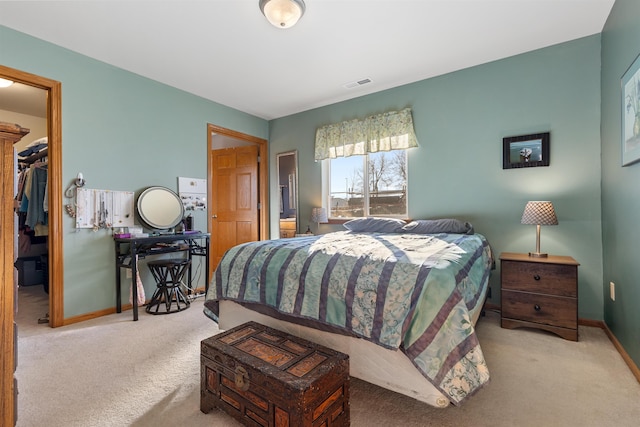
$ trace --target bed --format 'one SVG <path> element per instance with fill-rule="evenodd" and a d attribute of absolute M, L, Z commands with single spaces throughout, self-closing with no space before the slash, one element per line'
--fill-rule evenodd
<path fill-rule="evenodd" d="M 227 329 L 251 320 L 312 340 L 350 355 L 350 371 L 352 376 L 409 396 L 437 407 L 460 404 L 489 381 L 489 372 L 474 328 L 483 306 L 493 259 L 489 243 L 467 223 L 455 222 L 444 228 L 425 221 L 398 222 L 392 227 L 386 218 L 382 227 L 377 220 L 361 219 L 346 230 L 322 235 L 245 243 L 229 250 L 222 259 L 211 280 L 205 303 L 204 313 L 218 323 L 221 329 Z"/>

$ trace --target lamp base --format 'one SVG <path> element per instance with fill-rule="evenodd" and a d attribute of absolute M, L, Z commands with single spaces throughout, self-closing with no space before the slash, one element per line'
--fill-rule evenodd
<path fill-rule="evenodd" d="M 548 255 L 547 253 L 533 252 L 529 252 L 528 256 L 529 255 L 531 257 L 540 258 L 544 258 L 548 257 Z"/>

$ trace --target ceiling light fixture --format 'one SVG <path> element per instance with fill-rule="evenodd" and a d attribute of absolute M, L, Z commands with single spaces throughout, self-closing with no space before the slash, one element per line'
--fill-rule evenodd
<path fill-rule="evenodd" d="M 305 12 L 305 4 L 303 0 L 260 0 L 259 5 L 260 9 L 269 22 L 276 27 L 284 29 L 289 28 L 295 25 Z"/>
<path fill-rule="evenodd" d="M 13 85 L 14 82 L 13 81 L 2 78 L 0 78 L 0 88 L 5 88 L 10 86 Z"/>

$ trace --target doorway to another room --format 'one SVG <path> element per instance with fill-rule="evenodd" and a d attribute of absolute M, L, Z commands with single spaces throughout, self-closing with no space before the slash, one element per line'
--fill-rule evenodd
<path fill-rule="evenodd" d="M 48 134 L 47 111 L 47 90 L 20 83 L 14 83 L 7 87 L 0 89 L 0 121 L 16 123 L 30 132 L 12 146 L 17 154 L 17 161 L 14 166 L 15 196 L 14 209 L 16 216 L 14 230 L 17 236 L 15 252 L 15 266 L 17 273 L 18 310 L 15 320 L 20 332 L 37 324 L 49 324 L 48 240 L 48 207 L 44 202 L 44 191 L 46 187 L 48 175 Z"/>
<path fill-rule="evenodd" d="M 30 283 L 41 280 L 37 277 L 41 274 L 47 279 L 48 299 L 49 326 L 53 327 L 62 326 L 64 321 L 63 300 L 62 223 L 62 171 L 61 122 L 61 84 L 56 81 L 0 65 L 0 78 L 8 79 L 26 89 L 25 93 L 44 93 L 41 100 L 44 104 L 43 130 L 37 131 L 46 134 L 37 136 L 33 134 L 27 135 L 23 140 L 37 143 L 34 139 L 47 138 L 46 160 L 47 164 L 47 202 L 45 206 L 47 211 L 46 247 L 42 247 L 43 236 L 34 239 L 34 245 L 40 245 L 32 249 L 28 254 L 37 257 L 46 252 L 46 268 L 42 261 L 37 265 L 33 265 L 36 270 L 32 270 L 29 264 L 25 270 L 26 275 L 24 279 Z M 19 156 L 18 161 L 22 157 L 29 158 L 30 154 L 25 153 L 25 156 Z M 36 162 L 38 159 L 33 156 L 30 161 Z M 17 248 L 16 258 L 21 248 Z M 25 244 L 21 250 L 28 249 Z M 46 152 L 40 151 L 40 156 Z M 7 110 L 7 106 L 0 109 Z"/>
<path fill-rule="evenodd" d="M 47 175 L 45 179 L 47 190 L 47 235 L 45 247 L 40 246 L 35 252 L 46 252 L 46 266 L 43 266 L 42 253 L 34 254 L 33 265 L 25 265 L 22 280 L 30 283 L 40 280 L 31 272 L 41 271 L 45 275 L 49 293 L 44 297 L 43 312 L 37 309 L 33 322 L 46 318 L 50 327 L 62 326 L 64 322 L 63 299 L 63 285 L 62 204 L 63 196 L 62 192 L 61 101 L 61 83 L 56 81 L 0 65 L 0 77 L 18 84 L 44 91 L 44 98 L 46 115 L 44 127 L 47 139 Z M 14 376 L 18 339 L 15 323 L 16 305 L 16 283 L 19 276 L 14 264 L 19 253 L 17 242 L 17 227 L 18 221 L 14 221 L 15 215 L 13 203 L 7 203 L 2 209 L 3 224 L 12 225 L 0 228 L 1 249 L 4 255 L 2 273 L 3 279 L 0 283 L 0 352 L 2 359 L 0 366 L 0 425 L 14 425 L 16 418 L 17 387 Z M 2 188 L 3 200 L 8 199 L 14 195 L 15 156 L 7 156 L 4 160 Z M 17 123 L 17 125 L 27 128 L 24 124 Z M 6 106 L 0 109 L 8 111 Z M 37 245 L 43 242 L 35 240 Z"/>
<path fill-rule="evenodd" d="M 232 247 L 238 244 L 254 240 L 263 240 L 268 238 L 268 168 L 265 164 L 267 157 L 267 140 L 208 124 L 208 228 L 211 234 L 210 263 L 210 271 L 206 277 L 210 278 L 223 254 Z"/>

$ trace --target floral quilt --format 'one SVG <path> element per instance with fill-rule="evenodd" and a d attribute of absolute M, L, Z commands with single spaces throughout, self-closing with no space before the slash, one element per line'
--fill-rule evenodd
<path fill-rule="evenodd" d="M 483 235 L 390 233 L 368 233 L 344 231 L 315 236 L 254 242 L 235 246 L 225 254 L 214 274 L 206 298 L 205 313 L 217 321 L 216 301 L 226 299 L 242 303 L 261 304 L 286 316 L 320 323 L 391 349 L 402 350 L 422 374 L 454 404 L 458 404 L 489 381 L 489 373 L 475 332 L 472 314 L 482 307 L 493 262 L 490 246 Z"/>

